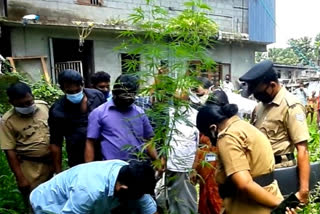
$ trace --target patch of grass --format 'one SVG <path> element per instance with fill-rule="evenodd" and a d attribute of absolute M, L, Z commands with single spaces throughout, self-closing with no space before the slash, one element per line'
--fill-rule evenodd
<path fill-rule="evenodd" d="M 308 126 L 309 128 L 310 138 L 308 142 L 308 146 L 309 152 L 310 162 L 315 162 L 320 161 L 320 141 L 319 143 L 320 138 L 318 126 L 317 121 L 317 115 L 315 114 L 312 123 L 310 118 L 307 118 Z M 320 207 L 320 182 L 319 182 L 315 189 L 310 193 L 309 200 L 309 204 L 302 209 L 302 210 L 297 213 L 302 214 L 314 214 L 319 213 Z"/>
<path fill-rule="evenodd" d="M 12 173 L 7 161 L 4 151 L 0 151 L 0 213 L 7 214 L 18 214 L 27 213 L 27 209 L 22 197 L 17 187 L 17 186 L 14 174 Z"/>

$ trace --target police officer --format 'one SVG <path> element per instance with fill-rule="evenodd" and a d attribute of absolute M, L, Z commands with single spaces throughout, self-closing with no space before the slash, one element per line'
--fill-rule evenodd
<path fill-rule="evenodd" d="M 34 101 L 34 99 L 30 87 L 24 83 L 19 82 L 10 86 L 7 90 L 7 94 L 10 102 L 14 108 L 5 113 L 0 124 L 0 135 L 1 149 L 5 151 L 9 164 L 16 178 L 18 187 L 25 199 L 28 199 L 28 195 L 35 187 L 51 178 L 53 173 L 52 164 L 49 147 L 49 131 L 47 122 L 49 109 L 47 103 L 43 101 Z"/>
<path fill-rule="evenodd" d="M 229 104 L 227 96 L 222 90 L 213 91 L 214 99 L 210 100 L 210 104 L 200 108 L 197 117 L 197 126 L 200 131 L 211 139 L 211 143 L 217 143 L 218 151 L 218 162 L 216 172 L 216 181 L 220 184 L 219 191 L 224 203 L 225 213 L 232 214 L 270 214 L 271 210 L 279 205 L 283 199 L 276 180 L 274 180 L 273 173 L 275 163 L 271 146 L 269 141 L 266 136 L 250 124 L 240 119 L 237 115 L 238 109 L 235 104 Z"/>
<path fill-rule="evenodd" d="M 293 153 L 295 148 L 297 149 L 297 163 L 299 174 L 299 179 L 300 187 L 297 195 L 300 201 L 304 203 L 308 202 L 310 168 L 309 157 L 307 143 L 309 136 L 304 107 L 296 98 L 283 87 L 279 83 L 276 72 L 271 61 L 263 61 L 252 68 L 240 78 L 240 81 L 245 81 L 248 85 L 249 93 L 254 95 L 257 100 L 261 101 L 256 108 L 252 120 L 254 125 L 264 133 L 269 139 L 271 143 L 276 163 L 276 168 L 288 167 L 296 165 L 296 161 Z"/>

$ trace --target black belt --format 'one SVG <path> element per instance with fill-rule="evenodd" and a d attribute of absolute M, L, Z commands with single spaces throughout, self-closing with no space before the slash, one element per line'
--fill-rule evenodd
<path fill-rule="evenodd" d="M 253 180 L 261 186 L 263 187 L 266 186 L 270 185 L 274 180 L 274 173 L 272 172 L 267 174 L 266 174 L 253 178 Z"/>
<path fill-rule="evenodd" d="M 48 155 L 40 157 L 33 157 L 21 155 L 19 155 L 19 157 L 21 160 L 25 160 L 35 162 L 48 164 L 52 163 L 52 160 L 51 155 Z"/>
<path fill-rule="evenodd" d="M 219 190 L 219 194 L 221 198 L 233 197 L 235 193 L 235 190 L 236 188 L 234 184 L 231 180 L 230 177 L 228 177 L 225 182 L 224 184 L 220 184 L 218 190 Z M 254 181 L 262 187 L 270 185 L 274 180 L 274 173 L 272 172 L 267 174 L 266 174 L 253 178 Z"/>
<path fill-rule="evenodd" d="M 274 155 L 275 160 L 275 164 L 278 164 L 283 162 L 282 156 L 284 155 Z M 290 154 L 284 154 L 287 158 L 286 162 L 287 161 L 290 161 L 295 159 L 295 158 L 293 153 L 288 153 Z"/>

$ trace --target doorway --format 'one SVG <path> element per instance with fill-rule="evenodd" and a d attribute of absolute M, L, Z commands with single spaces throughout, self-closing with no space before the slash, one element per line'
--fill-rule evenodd
<path fill-rule="evenodd" d="M 59 39 L 53 38 L 52 41 L 53 63 L 52 64 L 54 67 L 53 75 L 56 83 L 58 80 L 58 75 L 62 70 L 67 69 L 72 69 L 77 71 L 83 76 L 85 87 L 89 86 L 91 74 L 94 73 L 94 69 L 93 46 L 93 40 L 86 40 L 82 49 L 79 52 L 79 40 L 69 39 Z"/>

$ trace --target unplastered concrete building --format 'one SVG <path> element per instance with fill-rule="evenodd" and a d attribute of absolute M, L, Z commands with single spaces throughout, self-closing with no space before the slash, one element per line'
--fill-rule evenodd
<path fill-rule="evenodd" d="M 146 0 L 1 0 L 0 5 L 0 54 L 9 58 L 17 70 L 26 73 L 35 80 L 39 79 L 44 69 L 46 69 L 53 82 L 56 82 L 57 73 L 65 68 L 74 68 L 83 74 L 87 84 L 91 74 L 98 71 L 108 72 L 112 77 L 112 82 L 119 74 L 126 72 L 123 64 L 128 55 L 124 52 L 113 49 L 120 45 L 122 40 L 117 37 L 121 31 L 130 28 L 125 21 L 137 6 L 147 9 Z M 202 0 L 213 9 L 208 15 L 219 25 L 219 40 L 214 49 L 209 50 L 212 57 L 218 64 L 217 73 L 207 75 L 216 82 L 223 78 L 226 74 L 230 74 L 234 82 L 253 65 L 256 51 L 265 51 L 268 44 L 275 42 L 275 0 Z M 155 3 L 173 13 L 177 13 L 183 10 L 186 0 L 154 0 Z M 79 48 L 79 36 L 77 24 L 80 20 L 83 23 L 94 22 L 95 25 L 90 35 L 85 41 L 84 46 Z M 197 60 L 189 63 L 198 64 Z"/>

